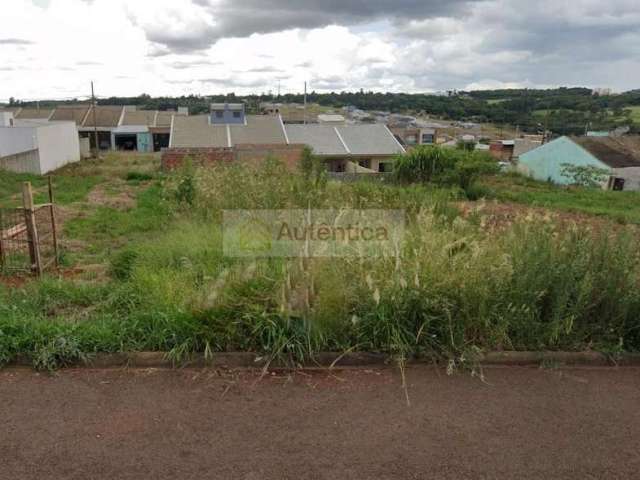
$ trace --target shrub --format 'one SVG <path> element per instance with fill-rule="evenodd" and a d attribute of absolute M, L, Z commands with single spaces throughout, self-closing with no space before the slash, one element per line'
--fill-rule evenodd
<path fill-rule="evenodd" d="M 153 179 L 152 175 L 148 173 L 139 172 L 135 171 L 129 171 L 131 172 L 127 172 L 126 177 L 125 177 L 127 181 L 138 182 L 144 181 L 148 181 Z"/>

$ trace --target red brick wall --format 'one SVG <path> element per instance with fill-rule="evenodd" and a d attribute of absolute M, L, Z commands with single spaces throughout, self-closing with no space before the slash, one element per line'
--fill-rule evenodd
<path fill-rule="evenodd" d="M 220 162 L 227 162 L 238 161 L 258 164 L 264 161 L 267 157 L 271 156 L 279 159 L 290 169 L 296 169 L 305 145 L 271 145 L 245 144 L 227 148 L 169 148 L 162 151 L 162 170 L 171 170 L 180 167 L 188 157 L 194 165 L 205 166 Z"/>

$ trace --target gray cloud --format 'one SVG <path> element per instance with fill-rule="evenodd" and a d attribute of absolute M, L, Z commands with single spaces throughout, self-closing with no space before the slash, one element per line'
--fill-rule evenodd
<path fill-rule="evenodd" d="M 466 5 L 483 0 L 451 0 L 444 2 L 437 0 L 355 0 L 351 1 L 331 0 L 245 0 L 241 2 L 233 0 L 212 1 L 208 0 L 192 0 L 194 4 L 200 6 L 209 16 L 209 20 L 202 19 L 178 31 L 156 28 L 152 26 L 145 29 L 148 40 L 165 47 L 174 52 L 181 53 L 206 49 L 222 38 L 239 37 L 277 32 L 294 28 L 318 28 L 333 24 L 340 25 L 355 25 L 385 19 L 397 21 L 413 18 L 426 18 L 462 14 Z"/>
<path fill-rule="evenodd" d="M 222 62 L 202 60 L 192 60 L 190 61 L 173 61 L 168 64 L 171 68 L 179 70 L 184 70 L 199 67 L 214 66 L 223 64 Z"/>
<path fill-rule="evenodd" d="M 284 70 L 275 67 L 269 66 L 265 66 L 263 67 L 259 67 L 248 69 L 239 73 L 284 73 Z"/>
<path fill-rule="evenodd" d="M 0 38 L 0 45 L 32 45 L 35 43 L 29 40 L 16 38 Z"/>

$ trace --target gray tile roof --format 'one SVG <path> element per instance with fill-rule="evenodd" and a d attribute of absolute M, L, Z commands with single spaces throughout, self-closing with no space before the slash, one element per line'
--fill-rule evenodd
<path fill-rule="evenodd" d="M 405 152 L 403 149 L 385 125 L 381 124 L 361 125 L 353 125 L 337 126 L 336 128 L 343 140 L 346 144 L 351 154 L 358 155 L 392 155 Z"/>
<path fill-rule="evenodd" d="M 246 125 L 230 125 L 229 128 L 231 133 L 232 145 L 245 144 L 286 144 L 286 139 L 282 124 L 278 116 L 246 115 Z"/>
<path fill-rule="evenodd" d="M 53 121 L 74 121 L 78 125 L 82 124 L 90 108 L 90 105 L 79 105 L 75 106 L 61 106 L 57 107 L 51 119 Z"/>
<path fill-rule="evenodd" d="M 195 116 L 174 116 L 171 134 L 171 147 L 180 147 L 184 148 L 193 147 L 229 147 L 226 126 L 222 125 L 210 125 L 208 115 L 197 115 Z"/>
<path fill-rule="evenodd" d="M 278 117 L 262 116 L 246 116 L 247 125 L 237 125 L 209 124 L 209 115 L 200 115 L 196 116 L 175 116 L 173 125 L 171 147 L 228 147 L 230 140 L 231 146 L 242 144 L 286 144 L 286 140 L 282 126 Z"/>
<path fill-rule="evenodd" d="M 88 128 L 96 126 L 99 127 L 114 127 L 118 126 L 123 110 L 123 106 L 95 106 L 95 125 L 94 122 L 94 107 L 91 108 L 86 117 L 83 126 L 84 128 Z"/>
<path fill-rule="evenodd" d="M 15 119 L 48 119 L 51 115 L 53 113 L 53 109 L 49 108 L 40 109 L 32 108 L 24 108 L 15 114 Z"/>
<path fill-rule="evenodd" d="M 290 143 L 303 143 L 311 147 L 317 155 L 343 155 L 347 154 L 356 155 L 391 155 L 403 153 L 403 149 L 389 130 L 382 124 L 360 124 L 356 125 L 342 125 L 338 126 L 322 125 L 287 125 L 286 130 Z"/>
<path fill-rule="evenodd" d="M 165 111 L 159 111 L 158 114 L 156 121 L 156 126 L 159 127 L 169 127 L 171 124 L 171 117 L 174 115 L 178 116 L 179 114 L 175 112 Z"/>
<path fill-rule="evenodd" d="M 348 153 L 336 132 L 335 127 L 330 125 L 311 124 L 313 125 L 286 125 L 285 127 L 290 143 L 297 144 L 305 144 L 312 148 L 315 154 L 320 155 L 345 155 Z"/>
<path fill-rule="evenodd" d="M 125 110 L 122 125 L 130 126 L 131 125 L 142 125 L 146 126 L 151 127 L 155 126 L 156 111 L 140 110 L 131 111 L 129 110 Z"/>

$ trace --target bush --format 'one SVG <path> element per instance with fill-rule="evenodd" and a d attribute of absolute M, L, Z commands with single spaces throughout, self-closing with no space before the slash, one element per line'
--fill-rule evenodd
<path fill-rule="evenodd" d="M 153 179 L 153 175 L 146 173 L 134 171 L 129 171 L 131 172 L 127 172 L 126 177 L 125 177 L 127 181 L 137 182 L 148 181 Z"/>
<path fill-rule="evenodd" d="M 397 157 L 394 166 L 394 171 L 396 179 L 401 182 L 431 182 L 442 185 L 455 185 L 464 191 L 470 199 L 474 196 L 472 190 L 477 180 L 480 176 L 499 172 L 499 167 L 495 160 L 483 152 L 469 151 L 462 149 L 455 149 L 433 146 L 420 146 L 407 153 Z"/>

